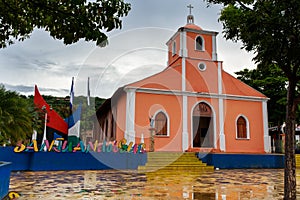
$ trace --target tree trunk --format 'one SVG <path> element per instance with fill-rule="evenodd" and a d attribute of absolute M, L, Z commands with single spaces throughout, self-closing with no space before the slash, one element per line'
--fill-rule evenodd
<path fill-rule="evenodd" d="M 296 189 L 295 158 L 295 124 L 296 108 L 297 104 L 295 100 L 295 94 L 296 82 L 293 80 L 289 80 L 289 83 L 287 97 L 287 102 L 286 123 L 285 144 L 285 160 L 284 181 L 284 199 L 287 200 L 296 200 Z"/>

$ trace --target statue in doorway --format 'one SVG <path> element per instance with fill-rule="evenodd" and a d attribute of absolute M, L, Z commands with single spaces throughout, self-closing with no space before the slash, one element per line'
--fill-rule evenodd
<path fill-rule="evenodd" d="M 150 128 L 154 128 L 154 119 L 152 115 L 151 117 L 149 117 L 150 124 Z"/>
<path fill-rule="evenodd" d="M 152 115 L 150 118 L 149 116 L 150 126 L 149 130 L 150 132 L 150 146 L 149 150 L 150 152 L 154 152 L 154 136 L 155 132 L 154 123 L 154 119 Z"/>

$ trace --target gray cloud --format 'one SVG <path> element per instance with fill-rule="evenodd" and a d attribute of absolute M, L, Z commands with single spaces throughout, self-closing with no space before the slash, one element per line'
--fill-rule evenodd
<path fill-rule="evenodd" d="M 205 2 L 199 1 L 195 1 L 187 2 L 183 0 L 146 0 L 140 1 L 128 0 L 132 5 L 132 9 L 127 16 L 123 18 L 123 26 L 122 30 L 115 30 L 108 33 L 109 37 L 109 45 L 104 48 L 96 47 L 94 42 L 86 42 L 82 40 L 75 44 L 69 45 L 65 45 L 59 40 L 54 40 L 46 31 L 36 29 L 31 36 L 31 38 L 23 42 L 19 42 L 5 49 L 0 49 L 0 80 L 10 86 L 29 86 L 36 84 L 46 92 L 56 93 L 60 96 L 67 96 L 71 83 L 71 77 L 76 77 L 76 95 L 86 95 L 86 87 L 87 77 L 91 77 L 91 81 L 90 86 L 92 95 L 104 97 L 109 97 L 118 87 L 128 83 L 133 82 L 163 70 L 166 66 L 166 59 L 167 55 L 165 42 L 176 32 L 178 28 L 186 24 L 186 17 L 188 13 L 187 4 L 192 3 L 194 7 L 193 12 L 195 19 L 195 23 L 204 29 L 222 32 L 222 25 L 217 21 L 221 6 L 214 6 L 207 8 Z M 217 40 L 218 55 L 219 59 L 224 61 L 224 68 L 229 70 L 229 72 L 234 72 L 246 67 L 251 67 L 251 60 L 250 55 L 239 49 L 240 45 L 233 44 L 232 42 L 225 41 L 220 33 Z M 240 51 L 239 57 L 244 59 L 237 59 L 236 52 Z M 25 88 L 19 87 L 18 90 L 25 92 Z"/>
<path fill-rule="evenodd" d="M 33 86 L 23 85 L 12 85 L 4 83 L 0 83 L 1 84 L 3 84 L 7 90 L 15 91 L 21 94 L 26 95 L 34 95 L 34 84 Z M 47 88 L 39 87 L 39 91 L 43 94 L 46 95 L 50 95 L 60 96 L 62 95 L 58 95 L 63 93 L 68 94 L 69 92 L 69 90 L 65 89 L 59 89 Z"/>

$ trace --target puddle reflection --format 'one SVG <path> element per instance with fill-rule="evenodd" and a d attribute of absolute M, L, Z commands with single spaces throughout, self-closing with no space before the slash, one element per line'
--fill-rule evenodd
<path fill-rule="evenodd" d="M 243 199 L 283 199 L 283 169 L 243 170 L 222 170 L 210 172 L 156 172 L 143 174 L 139 174 L 134 171 L 117 171 L 113 170 L 97 171 L 74 171 L 42 172 L 12 172 L 11 178 L 10 191 L 15 191 L 21 194 L 20 199 L 84 199 L 88 200 L 101 199 L 183 199 L 226 200 Z M 300 172 L 297 172 L 297 185 L 300 184 Z M 297 188 L 298 195 L 300 195 L 299 185 Z"/>

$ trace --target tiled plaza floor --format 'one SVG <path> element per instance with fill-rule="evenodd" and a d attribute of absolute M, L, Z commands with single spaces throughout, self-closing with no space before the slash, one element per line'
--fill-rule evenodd
<path fill-rule="evenodd" d="M 169 199 L 202 199 L 206 200 L 213 199 L 218 200 L 253 199 L 257 200 L 262 199 L 282 199 L 283 191 L 283 169 L 258 169 L 252 170 L 242 169 L 240 170 L 217 170 L 213 172 L 197 173 L 174 172 L 143 174 L 139 174 L 134 171 L 119 171 L 115 170 L 97 171 L 86 171 L 18 172 L 12 172 L 11 176 L 10 191 L 17 191 L 21 196 L 19 199 L 33 200 L 40 199 L 46 200 L 67 199 L 93 200 L 100 199 Z M 300 185 L 300 171 L 297 174 L 297 184 Z M 300 197 L 300 187 L 298 186 L 297 190 Z"/>

